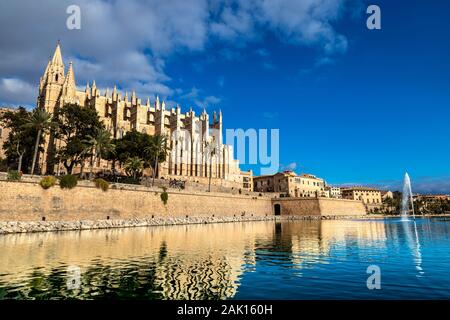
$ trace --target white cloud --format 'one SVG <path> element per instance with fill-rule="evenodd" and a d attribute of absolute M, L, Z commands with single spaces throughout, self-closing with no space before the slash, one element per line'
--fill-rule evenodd
<path fill-rule="evenodd" d="M 4 78 L 0 80 L 0 97 L 2 97 L 2 102 L 8 104 L 29 106 L 32 101 L 36 100 L 36 88 L 31 84 L 16 78 Z"/>
<path fill-rule="evenodd" d="M 289 171 L 293 171 L 297 168 L 297 164 L 296 162 L 292 162 L 294 163 L 291 163 L 287 165 L 282 167 L 282 171 L 289 170 Z"/>
<path fill-rule="evenodd" d="M 202 109 L 217 105 L 222 101 L 221 98 L 211 95 L 205 96 L 204 98 L 201 94 L 201 92 L 198 88 L 194 87 L 189 91 L 190 92 L 181 95 L 180 98 L 189 103 L 193 105 Z"/>
<path fill-rule="evenodd" d="M 0 5 L 0 74 L 3 79 L 17 79 L 34 87 L 34 95 L 27 86 L 27 93 L 20 97 L 14 97 L 10 91 L 5 89 L 0 94 L 0 103 L 16 98 L 33 104 L 37 94 L 37 85 L 58 38 L 62 41 L 63 54 L 67 62 L 73 60 L 77 83 L 83 85 L 88 81 L 96 80 L 98 86 L 111 87 L 116 83 L 127 91 L 134 89 L 144 95 L 172 96 L 174 92 L 171 78 L 180 75 L 166 75 L 165 62 L 172 53 L 204 50 L 211 39 L 227 44 L 218 54 L 228 59 L 240 58 L 240 52 L 234 49 L 252 41 L 261 41 L 265 32 L 272 32 L 282 40 L 293 45 L 321 46 L 324 55 L 346 51 L 347 39 L 335 31 L 330 23 L 337 20 L 344 0 L 280 0 L 244 1 L 228 0 L 224 1 L 208 0 L 135 0 L 119 1 L 97 0 L 1 0 Z M 66 25 L 66 8 L 73 4 L 81 6 L 81 30 L 67 30 Z M 221 99 L 208 95 L 197 102 L 201 104 L 215 104 Z"/>

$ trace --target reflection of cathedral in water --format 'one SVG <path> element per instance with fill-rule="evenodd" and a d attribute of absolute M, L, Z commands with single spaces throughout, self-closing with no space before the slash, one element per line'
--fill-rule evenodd
<path fill-rule="evenodd" d="M 356 245 L 384 248 L 387 237 L 384 221 L 303 221 L 299 222 L 271 222 L 199 225 L 57 233 L 10 235 L 0 238 L 0 288 L 7 282 L 12 291 L 22 297 L 44 298 L 51 297 L 91 299 L 100 297 L 113 298 L 179 299 L 227 299 L 235 297 L 245 274 L 269 264 L 281 268 L 308 269 L 327 262 L 327 257 L 334 254 L 335 245 L 339 245 L 341 249 Z M 70 293 L 65 287 L 67 266 L 78 266 L 81 270 L 81 289 Z"/>
<path fill-rule="evenodd" d="M 322 264 L 327 263 L 325 259 L 318 258 L 333 255 L 333 250 L 338 244 L 340 248 L 363 247 L 368 246 L 382 248 L 386 245 L 387 233 L 385 223 L 381 221 L 332 220 L 334 221 L 320 220 L 306 220 L 300 223 L 280 222 L 275 223 L 272 250 L 278 250 L 284 252 L 289 252 L 289 258 L 292 264 L 289 266 L 297 269 L 312 268 L 318 263 Z M 257 251 L 257 258 L 258 260 L 258 249 Z"/>
<path fill-rule="evenodd" d="M 234 265 L 224 257 L 196 257 L 191 261 L 180 261 L 180 259 L 172 258 L 165 260 L 163 264 L 158 267 L 156 273 L 156 286 L 161 289 L 160 294 L 165 299 L 189 300 L 206 299 L 224 299 L 233 297 L 236 294 L 238 279 L 241 267 L 239 261 Z"/>

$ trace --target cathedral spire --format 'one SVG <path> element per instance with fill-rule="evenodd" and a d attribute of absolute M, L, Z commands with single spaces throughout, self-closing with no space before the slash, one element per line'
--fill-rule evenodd
<path fill-rule="evenodd" d="M 160 108 L 160 102 L 158 94 L 156 97 L 155 106 L 155 110 L 159 110 Z"/>
<path fill-rule="evenodd" d="M 69 67 L 65 80 L 65 84 L 66 86 L 70 86 L 75 88 L 76 86 L 75 78 L 73 68 L 72 62 L 69 63 Z"/>
<path fill-rule="evenodd" d="M 89 82 L 87 82 L 85 92 L 86 96 L 90 97 L 91 91 L 90 87 Z"/>
<path fill-rule="evenodd" d="M 97 89 L 95 80 L 93 80 L 92 88 L 91 90 L 91 94 L 93 97 L 97 96 Z"/>
<path fill-rule="evenodd" d="M 63 65 L 63 63 L 61 51 L 60 42 L 58 41 L 53 57 L 51 61 L 52 65 L 64 66 Z"/>

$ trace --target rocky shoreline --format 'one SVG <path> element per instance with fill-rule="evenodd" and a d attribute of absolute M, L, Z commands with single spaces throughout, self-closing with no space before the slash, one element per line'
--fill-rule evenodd
<path fill-rule="evenodd" d="M 262 221 L 282 221 L 305 220 L 348 220 L 353 219 L 378 220 L 388 218 L 399 218 L 397 216 L 320 216 L 252 216 L 230 217 L 226 216 L 214 217 L 185 217 L 187 218 L 172 217 L 137 218 L 122 220 L 99 220 L 95 221 L 91 220 L 69 221 L 14 221 L 0 222 L 0 235 L 18 233 L 50 232 L 61 231 L 86 230 L 136 227 L 159 226 L 198 224 L 221 223 Z M 429 217 L 440 217 L 443 215 L 433 215 Z"/>
<path fill-rule="evenodd" d="M 335 219 L 342 219 L 359 218 L 354 216 L 334 216 L 336 217 L 326 216 L 250 216 L 234 217 L 222 216 L 220 217 L 186 217 L 188 218 L 172 217 L 138 218 L 122 220 L 99 220 L 95 221 L 91 220 L 71 221 L 20 221 L 0 222 L 0 234 L 5 234 L 35 232 L 47 232 L 60 231 L 83 230 L 118 228 L 156 226 L 180 225 L 193 224 L 226 223 L 235 222 L 268 221 L 308 220 Z"/>

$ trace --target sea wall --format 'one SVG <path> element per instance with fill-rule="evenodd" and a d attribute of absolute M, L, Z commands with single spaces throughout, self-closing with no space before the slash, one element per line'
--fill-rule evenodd
<path fill-rule="evenodd" d="M 285 216 L 307 215 L 312 216 L 361 216 L 366 215 L 366 209 L 363 203 L 359 201 L 341 199 L 323 198 L 281 198 L 279 199 L 274 199 L 273 202 L 274 207 L 277 203 L 280 207 L 280 215 Z"/>
<path fill-rule="evenodd" d="M 113 184 L 107 192 L 97 189 L 92 182 L 82 181 L 72 190 L 62 189 L 57 185 L 45 191 L 38 183 L 30 181 L 13 182 L 0 180 L 0 234 L 6 233 L 92 229 L 184 224 L 271 220 L 278 219 L 327 219 L 361 217 L 367 215 L 364 205 L 358 201 L 321 198 L 272 198 L 268 195 L 258 196 L 244 194 L 240 195 L 225 193 L 180 191 L 174 190 L 167 191 L 168 199 L 166 206 L 161 199 L 162 189 L 141 186 Z"/>
<path fill-rule="evenodd" d="M 267 197 L 261 197 L 213 193 L 202 193 L 175 191 L 168 191 L 168 200 L 165 206 L 160 197 L 162 190 L 136 186 L 117 185 L 105 192 L 92 186 L 78 186 L 71 190 L 61 189 L 58 185 L 44 191 L 37 183 L 27 182 L 20 182 L 0 181 L 0 221 L 65 221 L 121 219 L 194 216 L 198 217 L 229 216 L 261 216 L 272 215 L 271 199 Z"/>

